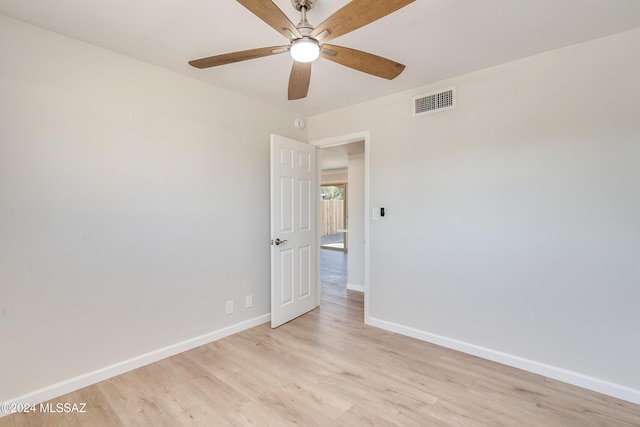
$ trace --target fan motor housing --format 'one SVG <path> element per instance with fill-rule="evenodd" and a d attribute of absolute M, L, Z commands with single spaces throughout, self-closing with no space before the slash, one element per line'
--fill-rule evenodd
<path fill-rule="evenodd" d="M 311 10 L 315 4 L 317 0 L 291 0 L 291 2 L 293 6 L 296 10 L 301 11 L 302 8 L 305 7 L 307 11 Z"/>

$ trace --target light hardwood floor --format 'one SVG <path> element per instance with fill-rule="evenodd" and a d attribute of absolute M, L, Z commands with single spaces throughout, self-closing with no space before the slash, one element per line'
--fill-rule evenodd
<path fill-rule="evenodd" d="M 86 413 L 69 415 L 53 414 L 16 414 L 0 419 L 0 426 L 272 426 L 296 425 L 311 426 L 366 426 L 640 426 L 640 406 L 632 404 L 498 364 L 363 325 L 363 294 L 346 290 L 335 271 L 324 280 L 321 307 L 275 330 L 266 324 L 105 381 L 54 400 L 53 403 L 87 403 Z"/>

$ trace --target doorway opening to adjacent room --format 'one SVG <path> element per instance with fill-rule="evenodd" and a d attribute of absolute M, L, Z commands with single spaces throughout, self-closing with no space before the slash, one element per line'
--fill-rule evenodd
<path fill-rule="evenodd" d="M 368 316 L 368 301 L 367 294 L 369 255 L 368 241 L 369 219 L 367 215 L 368 210 L 368 132 L 310 142 L 318 148 L 318 168 L 320 176 L 320 194 L 324 194 L 320 203 L 326 200 L 345 200 L 326 204 L 324 209 L 337 209 L 327 215 L 339 216 L 338 209 L 343 208 L 344 223 L 336 224 L 342 220 L 334 218 L 334 224 L 322 224 L 322 207 L 320 208 L 318 232 L 320 244 L 320 288 L 322 293 L 334 294 L 336 292 L 358 291 L 364 293 L 364 303 L 365 323 Z"/>

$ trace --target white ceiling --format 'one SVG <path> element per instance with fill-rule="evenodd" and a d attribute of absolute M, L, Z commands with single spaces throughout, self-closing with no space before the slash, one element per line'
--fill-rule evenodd
<path fill-rule="evenodd" d="M 240 50 L 287 44 L 287 40 L 234 0 L 0 0 L 0 13 L 80 40 L 118 52 L 305 115 L 312 115 L 547 51 L 640 26 L 640 0 L 418 0 L 391 15 L 330 42 L 394 59 L 406 65 L 406 70 L 393 81 L 373 77 L 321 59 L 314 63 L 308 98 L 296 101 L 287 101 L 287 87 L 291 61 L 287 53 L 205 70 L 194 69 L 187 64 L 188 60 Z M 316 6 L 309 14 L 310 23 L 316 25 L 349 1 L 345 0 L 317 0 Z M 273 0 L 296 24 L 300 19 L 289 0 Z"/>

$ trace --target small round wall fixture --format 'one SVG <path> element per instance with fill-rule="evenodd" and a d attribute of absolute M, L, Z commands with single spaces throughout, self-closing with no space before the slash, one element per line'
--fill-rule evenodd
<path fill-rule="evenodd" d="M 305 127 L 305 122 L 303 119 L 299 118 L 297 118 L 294 123 L 295 127 L 299 130 L 303 130 Z"/>

